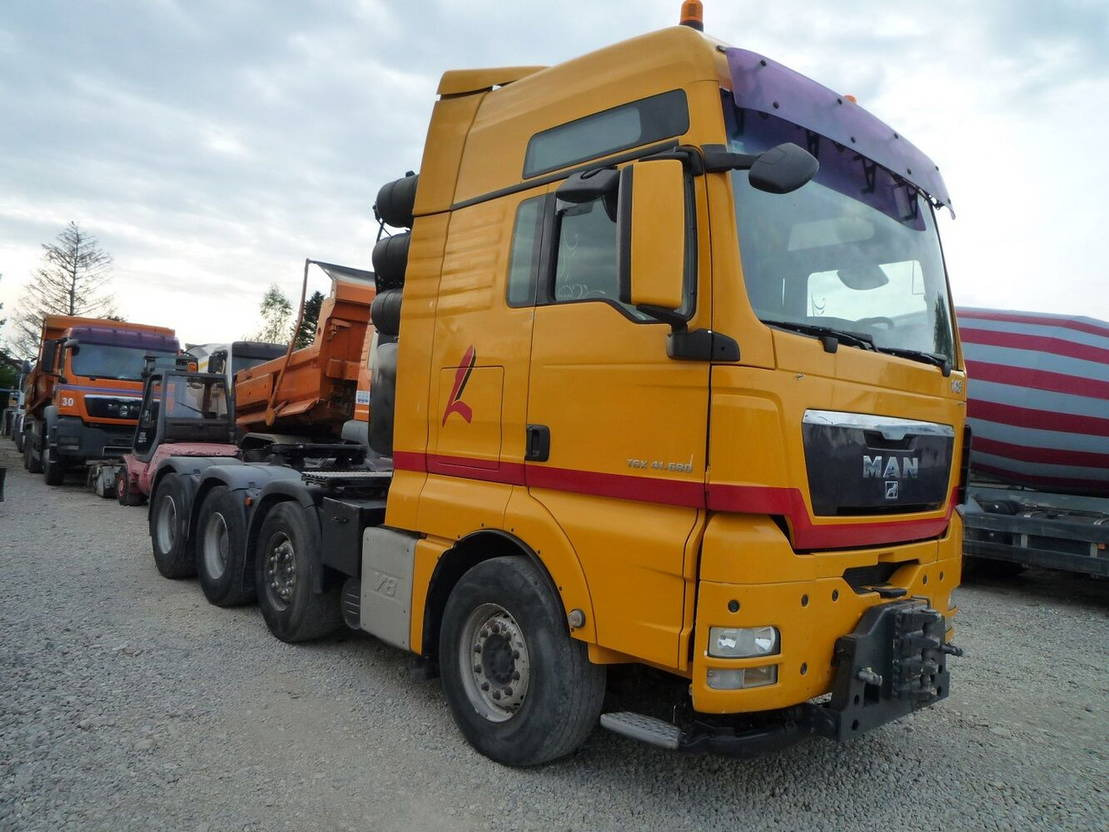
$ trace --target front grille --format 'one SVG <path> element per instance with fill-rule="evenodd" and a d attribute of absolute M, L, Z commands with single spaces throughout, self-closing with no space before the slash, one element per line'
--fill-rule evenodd
<path fill-rule="evenodd" d="M 128 419 L 137 419 L 141 403 L 141 398 L 133 398 L 98 396 L 85 396 L 85 406 L 89 416 L 93 418 Z"/>
<path fill-rule="evenodd" d="M 810 496 L 814 513 L 821 516 L 851 516 L 934 511 L 945 503 L 954 441 L 954 430 L 948 425 L 867 414 L 817 410 L 805 412 L 802 428 Z"/>

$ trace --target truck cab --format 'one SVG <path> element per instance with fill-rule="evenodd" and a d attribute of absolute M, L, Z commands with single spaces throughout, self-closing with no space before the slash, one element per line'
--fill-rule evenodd
<path fill-rule="evenodd" d="M 28 379 L 27 414 L 23 422 L 25 466 L 33 472 L 42 471 L 48 484 L 60 484 L 67 469 L 98 459 L 119 457 L 130 448 L 142 393 L 143 366 L 147 355 L 174 356 L 180 347 L 171 329 L 114 321 L 48 315 L 44 323 L 44 335 L 38 363 Z"/>
<path fill-rule="evenodd" d="M 339 620 L 417 655 L 442 684 L 456 723 L 476 749 L 503 764 L 534 765 L 572 752 L 596 724 L 666 748 L 751 755 L 815 734 L 843 741 L 946 697 L 963 529 L 954 507 L 963 483 L 965 379 L 935 215 L 951 202 L 937 168 L 922 152 L 851 100 L 763 57 L 680 26 L 633 39 L 553 67 L 510 67 L 446 72 L 440 83 L 419 173 L 385 185 L 374 208 L 383 224 L 403 229 L 375 246 L 368 441 L 373 468 L 306 470 L 248 488 L 244 555 L 267 626 L 290 643 L 330 633 Z M 679 682 L 680 701 L 658 701 L 652 713 L 604 708 L 607 666 L 639 664 Z"/>
<path fill-rule="evenodd" d="M 556 589 L 569 637 L 583 644 L 592 663 L 640 662 L 687 678 L 694 714 L 745 714 L 801 705 L 839 687 L 838 713 L 821 712 L 820 730 L 842 738 L 946 695 L 941 644 L 950 637 L 951 591 L 959 582 L 961 525 L 955 513 L 963 437 L 965 384 L 934 211 L 951 203 L 935 165 L 909 142 L 851 101 L 761 55 L 725 46 L 686 26 L 631 40 L 556 67 L 448 72 L 441 82 L 415 198 L 398 338 L 394 462 L 385 526 L 414 531 L 408 646 L 444 662 L 459 646 L 441 643 L 446 612 L 441 580 L 475 559 L 509 550 L 538 561 Z M 927 618 L 929 679 L 843 679 L 852 632 L 875 610 Z M 455 718 L 487 738 L 480 747 L 498 753 L 496 719 L 515 715 L 481 694 L 480 674 L 451 658 L 450 671 L 462 677 Z M 774 178 L 801 157 L 783 146 L 802 148 L 819 164 L 814 176 L 800 187 Z M 634 718 L 613 716 L 608 727 L 637 735 Z M 901 683 L 931 691 L 919 700 L 894 692 Z"/>

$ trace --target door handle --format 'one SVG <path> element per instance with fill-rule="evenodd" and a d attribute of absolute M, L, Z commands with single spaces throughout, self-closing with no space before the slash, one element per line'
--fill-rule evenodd
<path fill-rule="evenodd" d="M 526 430 L 525 461 L 536 461 L 543 462 L 549 460 L 550 444 L 550 430 L 548 426 L 539 424 L 528 424 Z"/>

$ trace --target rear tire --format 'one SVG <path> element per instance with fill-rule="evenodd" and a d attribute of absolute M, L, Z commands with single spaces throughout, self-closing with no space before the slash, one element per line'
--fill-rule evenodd
<path fill-rule="evenodd" d="M 459 728 L 474 748 L 493 760 L 511 766 L 534 766 L 569 754 L 581 745 L 598 721 L 605 690 L 605 669 L 588 661 L 586 645 L 569 637 L 562 605 L 539 568 L 523 557 L 497 557 L 477 564 L 463 575 L 448 598 L 440 631 L 439 654 L 443 690 Z"/>
<path fill-rule="evenodd" d="M 195 559 L 187 538 L 188 518 L 185 489 L 178 475 L 169 473 L 158 484 L 149 515 L 149 528 L 155 565 L 162 576 L 171 579 L 191 577 L 196 574 Z"/>
<path fill-rule="evenodd" d="M 280 640 L 293 643 L 320 638 L 334 631 L 341 623 L 340 595 L 341 586 L 336 585 L 319 594 L 312 590 L 321 569 L 319 531 L 309 523 L 301 506 L 288 500 L 273 507 L 261 525 L 254 560 L 255 586 L 259 605 L 269 630 Z"/>
<path fill-rule="evenodd" d="M 59 459 L 55 459 L 56 456 L 47 445 L 43 450 L 41 460 L 41 466 L 44 479 L 47 485 L 54 486 L 63 485 L 65 476 L 65 468 L 64 463 Z"/>
<path fill-rule="evenodd" d="M 246 535 L 241 511 L 235 496 L 226 486 L 217 486 L 207 494 L 198 512 L 195 543 L 197 572 L 202 589 L 208 601 L 214 605 L 225 607 L 239 605 L 252 601 L 255 596 L 252 570 L 245 574 Z"/>

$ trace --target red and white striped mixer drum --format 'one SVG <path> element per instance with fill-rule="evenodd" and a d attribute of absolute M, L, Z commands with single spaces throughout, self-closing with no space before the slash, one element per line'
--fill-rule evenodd
<path fill-rule="evenodd" d="M 1109 323 L 1086 317 L 959 307 L 957 312 L 968 376 L 968 418 L 974 434 L 971 465 L 975 476 L 1052 490 L 1101 496 L 1109 495 Z"/>

